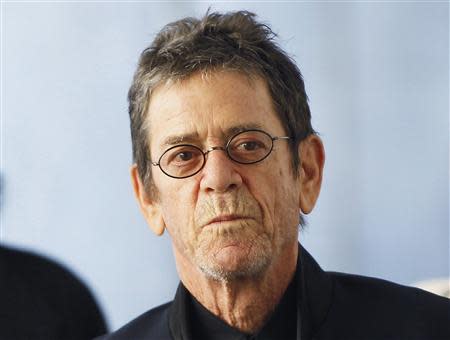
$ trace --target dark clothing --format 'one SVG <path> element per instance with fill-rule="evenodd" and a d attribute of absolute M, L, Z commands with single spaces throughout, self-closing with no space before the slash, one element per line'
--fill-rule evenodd
<path fill-rule="evenodd" d="M 105 322 L 90 292 L 81 282 L 65 269 L 55 263 L 36 255 L 21 251 L 0 247 L 0 339 L 5 340 L 77 340 L 90 339 L 106 332 Z"/>
<path fill-rule="evenodd" d="M 297 294 L 296 339 L 301 340 L 446 340 L 450 339 L 450 300 L 418 289 L 404 286 L 378 279 L 332 272 L 324 272 L 304 248 L 300 247 L 296 276 Z M 191 333 L 192 326 L 188 320 L 189 312 L 184 289 L 181 284 L 173 301 L 147 312 L 115 332 L 100 339 L 117 340 L 140 339 L 155 340 L 196 340 Z M 278 336 L 273 336 L 273 340 L 284 340 Z"/>
<path fill-rule="evenodd" d="M 297 313 L 296 308 L 297 304 L 296 291 L 296 281 L 295 277 L 290 284 L 280 302 L 262 329 L 255 334 L 245 334 L 232 327 L 217 317 L 200 304 L 197 300 L 190 295 L 183 285 L 180 285 L 189 308 L 190 315 L 182 316 L 178 323 L 188 322 L 188 325 L 179 327 L 182 329 L 186 329 L 190 326 L 192 336 L 185 334 L 181 338 L 200 340 L 270 340 L 275 339 L 292 340 L 296 340 L 296 325 Z"/>

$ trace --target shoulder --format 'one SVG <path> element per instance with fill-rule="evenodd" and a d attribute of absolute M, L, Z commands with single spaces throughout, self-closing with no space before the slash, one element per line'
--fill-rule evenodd
<path fill-rule="evenodd" d="M 26 289 L 37 292 L 41 295 L 56 296 L 61 290 L 66 294 L 70 293 L 74 298 L 79 295 L 81 297 L 92 298 L 91 294 L 84 283 L 69 270 L 63 266 L 52 260 L 29 251 L 18 250 L 5 247 L 0 247 L 0 271 L 5 279 L 2 283 L 13 289 Z"/>
<path fill-rule="evenodd" d="M 73 290 L 77 290 L 83 293 L 87 293 L 86 287 L 76 275 L 62 265 L 51 259 L 28 250 L 20 250 L 2 246 L 0 249 L 0 273 L 7 274 L 8 282 L 12 282 L 31 286 L 42 286 L 40 285 L 59 287 L 69 288 Z"/>
<path fill-rule="evenodd" d="M 430 293 L 421 289 L 402 285 L 396 283 L 381 279 L 357 275 L 332 272 L 328 272 L 333 281 L 335 293 L 335 299 L 346 298 L 355 299 L 355 302 L 364 302 L 365 305 L 369 300 L 375 305 L 382 305 L 387 304 L 392 308 L 406 308 L 415 307 L 411 312 L 416 312 L 425 311 L 430 307 L 437 312 L 447 311 L 450 306 L 450 300 L 446 298 Z"/>
<path fill-rule="evenodd" d="M 150 310 L 136 318 L 113 333 L 97 338 L 95 340 L 126 340 L 131 339 L 138 340 L 142 339 L 153 340 L 171 340 L 168 322 L 168 314 L 172 301 Z"/>
<path fill-rule="evenodd" d="M 331 278 L 333 286 L 333 297 L 329 312 L 329 318 L 342 321 L 343 314 L 355 324 L 355 331 L 362 325 L 366 331 L 371 330 L 387 339 L 394 338 L 399 334 L 410 339 L 418 339 L 422 338 L 433 339 L 441 339 L 444 335 L 450 337 L 450 300 L 417 288 L 409 287 L 384 280 L 356 275 L 332 272 L 326 274 Z"/>
<path fill-rule="evenodd" d="M 54 261 L 29 251 L 18 250 L 1 246 L 0 251 L 0 297 L 2 312 L 8 322 L 0 331 L 0 335 L 4 333 L 18 336 L 28 334 L 29 338 L 38 337 L 42 334 L 51 334 L 55 337 L 77 338 L 88 338 L 104 333 L 106 329 L 103 317 L 91 293 L 84 283 L 67 269 Z"/>
<path fill-rule="evenodd" d="M 16 279 L 24 279 L 33 278 L 33 284 L 42 280 L 47 281 L 54 276 L 74 283 L 79 281 L 66 269 L 61 265 L 52 260 L 41 255 L 36 254 L 30 251 L 20 250 L 2 246 L 0 249 L 0 270 L 7 273 L 11 278 L 11 276 Z"/>

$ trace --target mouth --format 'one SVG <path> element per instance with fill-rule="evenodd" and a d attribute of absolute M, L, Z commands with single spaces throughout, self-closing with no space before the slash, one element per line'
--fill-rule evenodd
<path fill-rule="evenodd" d="M 244 220 L 250 219 L 249 217 L 238 215 L 220 215 L 222 216 L 218 216 L 212 219 L 205 224 L 205 226 L 208 226 L 214 224 L 219 224 L 229 222 Z"/>

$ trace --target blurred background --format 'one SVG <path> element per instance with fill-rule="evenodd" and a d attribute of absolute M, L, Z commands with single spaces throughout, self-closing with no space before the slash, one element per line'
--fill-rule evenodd
<path fill-rule="evenodd" d="M 8 2 L 1 4 L 1 161 L 2 195 L 0 235 L 2 244 L 36 250 L 67 265 L 91 287 L 106 315 L 111 329 L 115 329 L 152 307 L 172 299 L 178 282 L 168 235 L 157 237 L 148 229 L 133 198 L 128 172 L 132 159 L 126 96 L 140 53 L 164 24 L 186 16 L 201 16 L 210 5 L 212 10 L 223 11 L 243 9 L 253 11 L 280 36 L 279 42 L 296 60 L 304 76 L 313 116 L 313 125 L 323 138 L 327 154 L 323 188 L 317 207 L 308 218 L 308 226 L 299 238 L 324 269 L 379 277 L 405 284 L 449 275 L 449 4 L 418 2 L 344 2 L 340 3 L 312 2 L 94 2 Z"/>

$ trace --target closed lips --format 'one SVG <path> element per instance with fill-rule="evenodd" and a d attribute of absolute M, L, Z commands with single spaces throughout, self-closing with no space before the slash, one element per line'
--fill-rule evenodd
<path fill-rule="evenodd" d="M 212 224 L 215 223 L 225 222 L 230 221 L 242 219 L 248 219 L 249 217 L 237 215 L 222 215 L 224 216 L 220 216 L 216 217 L 208 222 L 206 225 Z"/>

